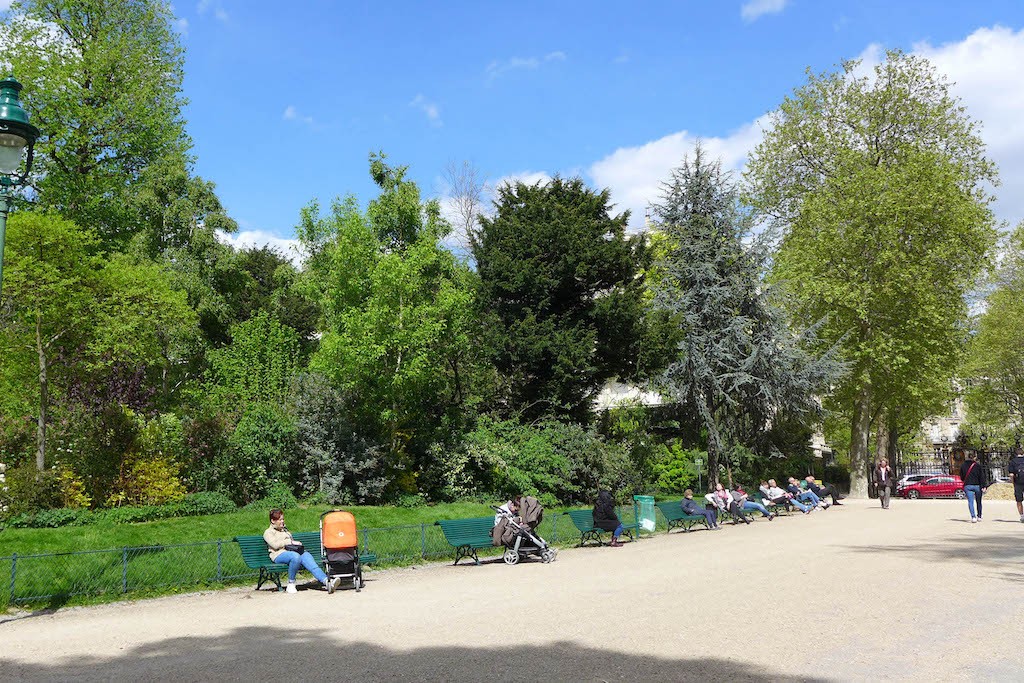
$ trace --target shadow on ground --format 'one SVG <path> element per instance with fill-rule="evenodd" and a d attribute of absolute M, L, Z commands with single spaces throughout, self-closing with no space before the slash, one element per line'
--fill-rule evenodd
<path fill-rule="evenodd" d="M 436 647 L 397 651 L 363 642 L 337 643 L 319 630 L 275 629 L 244 627 L 219 638 L 183 637 L 137 646 L 112 659 L 81 659 L 66 664 L 27 665 L 1 659 L 3 677 L 12 680 L 74 680 L 78 681 L 149 680 L 201 681 L 218 680 L 292 680 L 425 681 L 446 680 L 647 681 L 723 680 L 734 681 L 810 681 L 823 679 L 793 678 L 776 671 L 720 659 L 671 659 L 615 653 L 564 642 L 545 646 L 520 645 L 511 631 L 507 643 L 484 649 L 465 647 Z M 341 615 L 333 627 L 348 626 Z"/>
<path fill-rule="evenodd" d="M 834 546 L 840 549 L 853 552 L 878 553 L 900 553 L 920 556 L 921 560 L 944 562 L 961 560 L 1004 569 L 1007 564 L 1024 562 L 1024 544 L 1020 543 L 1019 538 L 1002 535 L 986 535 L 984 536 L 957 536 L 944 539 L 940 542 L 924 542 L 905 545 L 870 545 Z"/>

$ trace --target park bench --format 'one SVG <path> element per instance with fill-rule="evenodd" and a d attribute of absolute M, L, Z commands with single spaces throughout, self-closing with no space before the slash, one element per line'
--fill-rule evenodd
<path fill-rule="evenodd" d="M 707 527 L 707 518 L 703 515 L 690 515 L 684 512 L 681 507 L 681 501 L 664 501 L 655 503 L 668 523 L 668 532 L 674 528 L 679 527 L 688 533 L 696 523 L 702 523 Z"/>
<path fill-rule="evenodd" d="M 254 570 L 259 570 L 259 575 L 256 590 L 260 589 L 265 582 L 272 581 L 276 585 L 278 590 L 282 590 L 280 575 L 287 572 L 287 565 L 272 562 L 269 557 L 269 550 L 262 536 L 254 536 L 237 536 L 232 539 L 239 547 L 246 566 Z M 324 565 L 321 549 L 320 532 L 293 532 L 293 539 L 304 546 L 305 550 L 309 552 L 319 565 Z M 377 559 L 375 554 L 363 551 L 359 553 L 361 564 L 371 564 Z"/>
<path fill-rule="evenodd" d="M 589 541 L 596 541 L 599 545 L 603 545 L 601 538 L 602 533 L 611 533 L 598 527 L 594 526 L 593 514 L 592 510 L 570 510 L 563 513 L 569 516 L 575 526 L 581 532 L 580 545 L 582 546 Z M 624 534 L 629 537 L 631 541 L 635 539 L 633 532 L 635 528 L 639 534 L 638 525 L 635 523 L 630 525 L 623 524 L 624 528 Z"/>
<path fill-rule="evenodd" d="M 785 505 L 774 503 L 765 498 L 762 492 L 759 490 L 754 493 L 754 500 L 760 503 L 771 513 L 779 515 L 788 515 L 790 512 Z"/>
<path fill-rule="evenodd" d="M 493 547 L 491 532 L 494 526 L 494 517 L 481 517 L 451 520 L 437 520 L 434 525 L 440 526 L 446 540 L 456 551 L 455 566 L 462 558 L 472 558 L 479 565 L 478 549 Z"/>

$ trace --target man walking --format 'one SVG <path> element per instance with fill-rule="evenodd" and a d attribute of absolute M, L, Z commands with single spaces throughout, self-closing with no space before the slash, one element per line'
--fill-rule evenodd
<path fill-rule="evenodd" d="M 874 473 L 875 482 L 881 503 L 881 506 L 884 510 L 889 508 L 892 487 L 894 486 L 894 482 L 893 473 L 887 459 L 882 459 L 875 468 Z"/>
<path fill-rule="evenodd" d="M 1024 523 L 1024 450 L 1017 448 L 1016 452 L 1009 462 L 1008 469 L 1009 474 L 1014 487 L 1014 496 L 1020 518 L 1020 522 Z"/>

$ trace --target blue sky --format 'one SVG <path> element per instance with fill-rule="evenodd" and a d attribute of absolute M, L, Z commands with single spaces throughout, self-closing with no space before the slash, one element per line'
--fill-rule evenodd
<path fill-rule="evenodd" d="M 375 194 L 367 172 L 367 153 L 383 149 L 394 162 L 406 164 L 427 195 L 444 196 L 442 173 L 447 162 L 469 160 L 489 179 L 579 174 L 596 187 L 609 187 L 618 206 L 634 210 L 634 226 L 642 219 L 643 205 L 656 198 L 656 187 L 699 135 L 732 167 L 738 168 L 760 135 L 758 120 L 804 79 L 804 69 L 825 70 L 845 58 L 877 59 L 880 48 L 897 47 L 926 54 L 955 81 L 972 114 L 985 122 L 990 151 L 1005 173 L 999 215 L 1014 222 L 1024 218 L 1024 201 L 1012 200 L 1024 178 L 1024 102 L 1024 2 L 853 2 L 761 0 L 750 2 L 414 2 L 368 3 L 301 0 L 287 4 L 248 0 L 178 1 L 175 7 L 187 52 L 185 90 L 190 103 L 186 113 L 200 175 L 215 182 L 222 199 L 243 228 L 243 242 L 287 244 L 300 208 L 316 196 L 326 203 L 335 195 L 354 193 L 364 202 Z"/>

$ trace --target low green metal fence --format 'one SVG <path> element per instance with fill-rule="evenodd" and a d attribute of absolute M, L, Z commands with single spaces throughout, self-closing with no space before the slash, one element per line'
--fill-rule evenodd
<path fill-rule="evenodd" d="M 228 539 L 209 542 L 117 548 L 113 549 L 40 554 L 16 554 L 0 558 L 0 608 L 60 603 L 74 597 L 127 596 L 137 592 L 196 586 L 218 586 L 251 578 L 254 582 L 258 573 L 245 566 L 237 545 Z M 432 523 L 381 528 L 360 528 L 359 533 L 361 549 L 377 555 L 375 567 L 392 566 L 454 557 L 454 550 L 445 540 L 440 528 Z M 559 511 L 547 511 L 537 532 L 550 543 L 561 546 L 574 545 L 579 539 L 579 533 L 570 519 Z M 634 505 L 619 508 L 620 519 L 626 526 L 635 522 L 637 511 Z M 480 551 L 481 556 L 499 555 L 502 548 Z M 656 531 L 665 531 L 665 523 L 659 516 Z"/>

